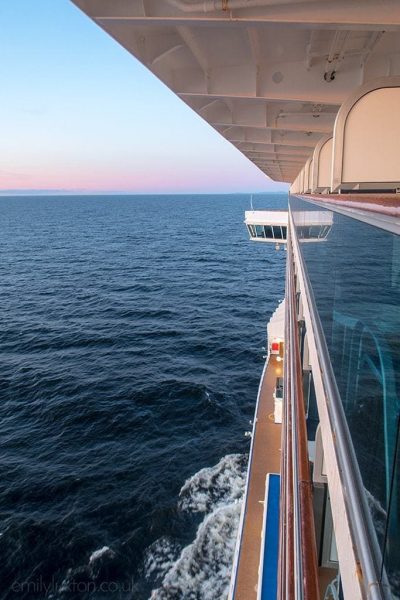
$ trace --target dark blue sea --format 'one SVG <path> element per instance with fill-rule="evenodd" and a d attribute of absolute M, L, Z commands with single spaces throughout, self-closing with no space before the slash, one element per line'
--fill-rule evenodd
<path fill-rule="evenodd" d="M 250 243 L 243 223 L 244 211 L 250 207 L 249 195 L 223 196 L 164 196 L 28 197 L 0 198 L 0 357 L 0 586 L 2 599 L 181 599 L 218 600 L 226 597 L 245 476 L 249 439 L 245 434 L 253 414 L 266 341 L 266 324 L 284 293 L 284 252 L 265 244 Z M 254 207 L 284 207 L 288 201 L 285 195 L 256 195 Z"/>

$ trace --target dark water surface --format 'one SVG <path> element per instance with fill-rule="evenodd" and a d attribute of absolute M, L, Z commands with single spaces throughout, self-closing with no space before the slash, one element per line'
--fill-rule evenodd
<path fill-rule="evenodd" d="M 283 294 L 285 253 L 263 244 L 250 244 L 242 221 L 249 196 L 196 196 L 0 198 L 1 367 L 0 372 L 0 566 L 1 598 L 224 598 L 244 480 L 248 440 L 244 435 L 252 416 L 261 369 L 266 323 Z M 259 208 L 286 206 L 286 195 L 266 195 L 255 200 Z"/>

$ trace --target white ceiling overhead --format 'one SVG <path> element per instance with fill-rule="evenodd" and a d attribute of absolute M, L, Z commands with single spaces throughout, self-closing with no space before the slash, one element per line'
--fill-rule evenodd
<path fill-rule="evenodd" d="M 332 131 L 336 114 L 341 104 L 354 88 L 373 78 L 400 74 L 400 0 L 291 0 L 116 0 L 74 0 L 72 1 L 138 59 L 256 165 L 274 180 L 292 182 L 322 136 Z"/>

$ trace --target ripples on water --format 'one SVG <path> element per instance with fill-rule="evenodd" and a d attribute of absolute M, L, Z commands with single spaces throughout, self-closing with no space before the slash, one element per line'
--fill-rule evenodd
<path fill-rule="evenodd" d="M 0 448 L 0 578 L 3 598 L 111 598 L 158 599 L 223 598 L 229 578 L 229 569 L 243 488 L 248 441 L 243 436 L 253 412 L 262 361 L 266 322 L 284 293 L 284 252 L 276 253 L 271 246 L 249 243 L 242 221 L 249 196 L 0 198 L 0 281 L 1 291 Z M 257 198 L 260 208 L 285 206 L 285 195 Z"/>

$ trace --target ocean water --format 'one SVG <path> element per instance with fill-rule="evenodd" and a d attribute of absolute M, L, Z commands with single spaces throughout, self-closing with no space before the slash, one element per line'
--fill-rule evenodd
<path fill-rule="evenodd" d="M 250 244 L 242 221 L 250 200 L 248 195 L 224 196 L 42 197 L 0 199 L 0 359 L 0 598 L 106 599 L 223 599 L 226 595 L 245 478 L 249 440 L 245 435 L 253 414 L 266 340 L 266 323 L 284 292 L 284 252 L 262 244 Z M 284 207 L 287 201 L 285 195 L 255 196 L 256 207 Z"/>

